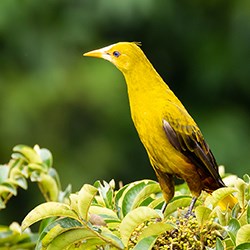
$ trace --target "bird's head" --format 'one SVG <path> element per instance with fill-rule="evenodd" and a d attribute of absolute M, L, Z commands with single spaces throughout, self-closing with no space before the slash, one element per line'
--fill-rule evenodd
<path fill-rule="evenodd" d="M 141 60 L 140 59 L 145 57 L 141 49 L 138 47 L 139 43 L 133 42 L 120 42 L 103 48 L 91 51 L 84 54 L 82 55 L 92 57 L 102 58 L 111 62 L 120 70 L 124 73 L 134 67 L 137 62 Z"/>

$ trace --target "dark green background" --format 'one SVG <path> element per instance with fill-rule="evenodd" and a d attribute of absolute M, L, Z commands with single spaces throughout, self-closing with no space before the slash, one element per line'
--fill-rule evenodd
<path fill-rule="evenodd" d="M 138 138 L 130 118 L 125 82 L 121 73 L 111 64 L 102 60 L 81 57 L 84 52 L 106 46 L 119 41 L 141 41 L 143 50 L 157 70 L 181 100 L 199 125 L 219 164 L 225 165 L 227 172 L 235 173 L 241 176 L 248 171 L 250 163 L 249 109 L 250 103 L 250 0 L 234 1 L 226 0 L 218 1 L 134 0 L 49 0 L 45 1 L 23 0 L 0 0 L 0 163 L 6 163 L 9 159 L 14 145 L 21 144 L 33 145 L 38 144 L 52 151 L 54 158 L 54 166 L 59 173 L 63 187 L 72 182 L 74 191 L 78 190 L 84 183 L 92 183 L 98 179 L 122 181 L 125 183 L 144 178 L 155 178 L 143 147 Z M 31 184 L 36 194 L 29 191 L 20 193 L 19 199 L 10 201 L 7 208 L 0 216 L 5 219 L 9 210 L 16 210 L 15 201 L 23 204 L 23 212 L 19 209 L 19 216 L 14 215 L 9 219 L 20 221 L 24 214 L 43 199 L 37 195 L 38 190 Z"/>

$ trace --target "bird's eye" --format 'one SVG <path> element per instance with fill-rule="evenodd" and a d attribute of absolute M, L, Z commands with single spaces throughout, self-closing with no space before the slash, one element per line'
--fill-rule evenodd
<path fill-rule="evenodd" d="M 120 52 L 118 51 L 114 51 L 113 54 L 115 57 L 119 57 L 120 56 Z"/>

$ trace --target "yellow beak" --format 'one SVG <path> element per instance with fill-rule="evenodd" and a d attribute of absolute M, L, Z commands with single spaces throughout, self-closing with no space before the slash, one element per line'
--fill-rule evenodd
<path fill-rule="evenodd" d="M 110 53 L 111 48 L 112 50 L 113 45 L 109 45 L 111 46 L 106 46 L 106 47 L 91 51 L 83 54 L 83 56 L 87 56 L 91 57 L 102 58 L 104 59 L 112 62 L 112 59 Z"/>
<path fill-rule="evenodd" d="M 88 52 L 84 53 L 83 56 L 94 57 L 99 58 L 103 58 L 103 51 L 102 51 L 98 49 L 99 50 L 95 50 Z"/>

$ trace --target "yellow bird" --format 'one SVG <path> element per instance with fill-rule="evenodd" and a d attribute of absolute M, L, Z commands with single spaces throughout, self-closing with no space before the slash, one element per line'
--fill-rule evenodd
<path fill-rule="evenodd" d="M 219 188 L 225 186 L 218 172 L 218 166 L 214 157 L 199 128 L 180 101 L 170 89 L 153 67 L 143 52 L 135 42 L 121 42 L 83 54 L 86 56 L 102 58 L 111 62 L 123 73 L 126 81 L 132 119 L 141 141 L 146 149 L 149 159 L 158 179 L 166 204 L 171 200 L 174 195 L 174 185 L 173 176 L 176 176 L 186 181 L 193 197 L 187 215 L 190 215 L 197 199 L 203 190 L 210 193 Z"/>

